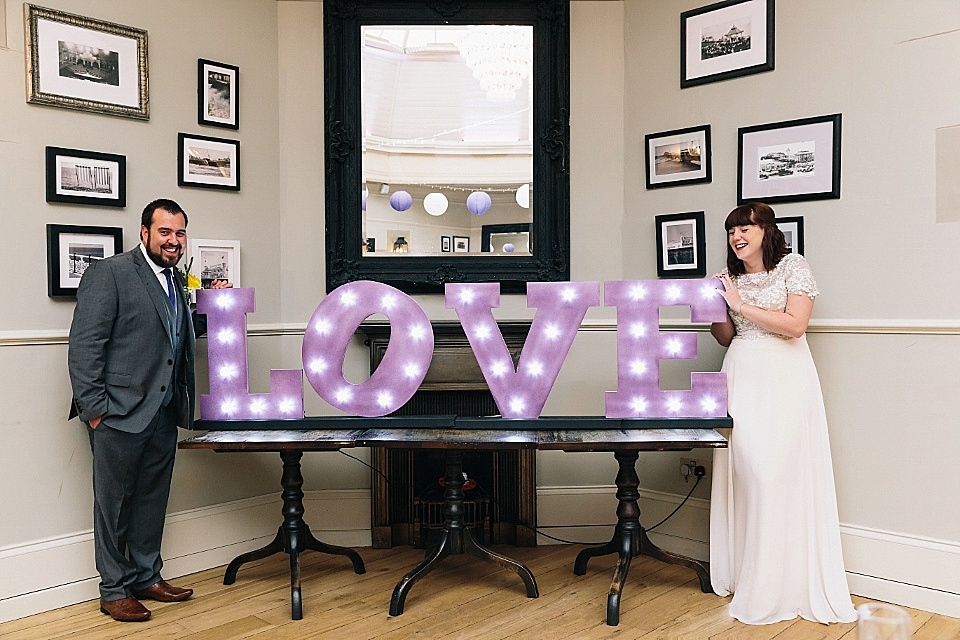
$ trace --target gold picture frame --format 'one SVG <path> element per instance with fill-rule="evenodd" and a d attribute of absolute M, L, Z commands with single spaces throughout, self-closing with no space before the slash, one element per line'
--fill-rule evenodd
<path fill-rule="evenodd" d="M 29 103 L 145 120 L 149 118 L 149 102 L 147 34 L 144 30 L 24 3 L 27 97 Z"/>

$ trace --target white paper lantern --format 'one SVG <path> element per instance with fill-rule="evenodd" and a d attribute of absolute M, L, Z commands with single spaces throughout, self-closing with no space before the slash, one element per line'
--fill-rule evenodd
<path fill-rule="evenodd" d="M 448 199 L 441 193 L 434 192 L 425 196 L 424 201 L 424 208 L 429 215 L 436 216 L 444 215 L 448 207 Z"/>
<path fill-rule="evenodd" d="M 517 204 L 523 208 L 529 208 L 530 185 L 528 183 L 523 185 L 518 188 L 515 195 Z"/>

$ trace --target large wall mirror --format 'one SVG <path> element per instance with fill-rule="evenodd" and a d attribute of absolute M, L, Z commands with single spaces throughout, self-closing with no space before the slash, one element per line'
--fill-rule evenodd
<path fill-rule="evenodd" d="M 409 292 L 440 292 L 446 282 L 501 281 L 502 291 L 523 291 L 527 281 L 569 280 L 569 25 L 567 0 L 324 0 L 327 291 L 359 278 L 382 281 Z"/>

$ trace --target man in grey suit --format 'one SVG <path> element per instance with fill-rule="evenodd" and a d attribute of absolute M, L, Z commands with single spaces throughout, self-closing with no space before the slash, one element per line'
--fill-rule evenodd
<path fill-rule="evenodd" d="M 195 331 L 182 281 L 175 267 L 185 249 L 187 216 L 175 201 L 163 199 L 149 203 L 142 213 L 141 244 L 131 250 L 91 264 L 81 279 L 69 340 L 69 370 L 74 396 L 71 418 L 76 415 L 87 424 L 93 458 L 95 560 L 100 577 L 101 611 L 120 621 L 148 620 L 151 612 L 138 601 L 145 598 L 168 602 L 186 600 L 193 591 L 171 586 L 162 579 L 160 549 L 177 439 L 177 426 L 188 428 L 192 425 L 195 405 L 194 370 Z M 214 287 L 231 286 L 219 281 Z"/>

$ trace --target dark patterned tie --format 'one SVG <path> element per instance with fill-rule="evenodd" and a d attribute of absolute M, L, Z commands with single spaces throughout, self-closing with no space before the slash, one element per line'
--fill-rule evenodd
<path fill-rule="evenodd" d="M 176 295 L 174 285 L 170 268 L 164 268 L 162 271 L 166 278 L 167 286 L 167 292 L 175 313 L 176 309 Z"/>

